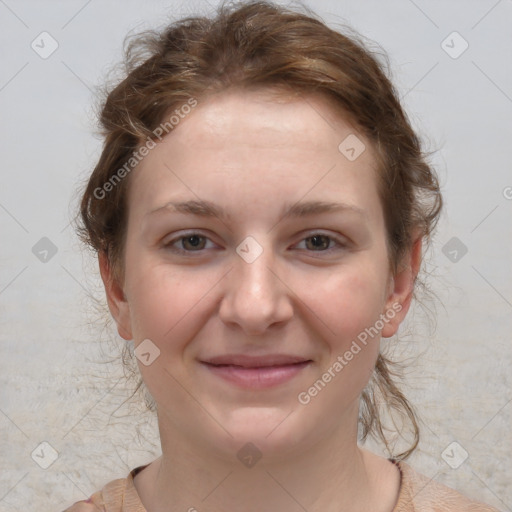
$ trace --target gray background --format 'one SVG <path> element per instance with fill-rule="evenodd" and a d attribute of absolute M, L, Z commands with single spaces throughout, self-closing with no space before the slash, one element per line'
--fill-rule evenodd
<path fill-rule="evenodd" d="M 102 295 L 95 262 L 81 250 L 69 224 L 78 187 L 91 170 L 99 154 L 101 142 L 95 135 L 94 104 L 95 87 L 102 84 L 108 70 L 121 59 L 122 40 L 128 31 L 157 27 L 171 17 L 212 10 L 208 2 L 132 1 L 30 1 L 0 0 L 0 106 L 1 110 L 0 265 L 0 454 L 0 510 L 59 510 L 101 488 L 103 484 L 156 457 L 159 449 L 155 420 L 126 399 L 126 383 L 118 362 L 104 363 L 123 346 L 103 325 L 89 294 Z M 503 510 L 512 510 L 511 372 L 512 242 L 510 217 L 512 206 L 511 140 L 512 98 L 512 4 L 510 0 L 413 1 L 325 0 L 307 3 L 333 26 L 346 22 L 381 46 L 390 56 L 394 80 L 413 123 L 434 155 L 431 159 L 440 176 L 447 205 L 433 249 L 427 256 L 430 288 L 438 296 L 412 312 L 398 343 L 393 346 L 396 354 L 409 359 L 405 392 L 419 408 L 422 420 L 422 443 L 409 462 L 422 473 Z M 31 46 L 32 41 L 49 51 L 51 42 L 44 30 L 59 44 L 56 51 L 44 60 Z M 58 251 L 45 256 L 37 242 L 46 236 Z M 52 462 L 52 449 L 59 456 L 46 470 L 41 467 Z"/>

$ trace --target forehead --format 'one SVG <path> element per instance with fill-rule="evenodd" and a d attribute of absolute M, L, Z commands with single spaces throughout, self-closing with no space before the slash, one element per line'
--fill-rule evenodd
<path fill-rule="evenodd" d="M 264 208 L 271 201 L 300 199 L 303 194 L 320 194 L 324 200 L 340 198 L 340 194 L 351 198 L 353 202 L 365 203 L 364 198 L 374 200 L 376 192 L 374 174 L 375 162 L 370 145 L 354 127 L 334 109 L 332 103 L 321 95 L 304 95 L 286 96 L 279 92 L 268 90 L 243 91 L 234 90 L 213 95 L 198 101 L 198 105 L 141 161 L 132 177 L 133 182 L 130 188 L 130 209 L 148 210 L 162 205 L 171 200 L 171 195 L 226 201 L 236 194 L 239 200 Z M 359 154 L 356 159 L 349 159 L 344 152 L 347 139 Z"/>
<path fill-rule="evenodd" d="M 291 142 L 307 141 L 309 148 L 313 147 L 336 148 L 338 138 L 357 131 L 348 121 L 348 116 L 340 116 L 341 110 L 335 108 L 333 103 L 321 94 L 308 95 L 277 89 L 264 88 L 249 90 L 235 89 L 211 95 L 201 100 L 193 115 L 186 118 L 176 132 L 177 138 L 184 141 L 192 139 L 206 148 L 210 143 L 218 144 L 220 136 L 230 136 L 225 141 L 226 145 L 237 147 L 249 145 L 254 147 L 277 148 L 287 139 Z M 300 150 L 301 146 L 297 144 L 296 150 Z"/>

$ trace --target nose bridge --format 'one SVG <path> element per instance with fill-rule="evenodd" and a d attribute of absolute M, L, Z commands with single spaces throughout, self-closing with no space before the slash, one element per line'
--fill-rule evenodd
<path fill-rule="evenodd" d="M 235 288 L 244 295 L 248 295 L 252 300 L 268 298 L 274 295 L 274 289 L 277 285 L 275 276 L 270 270 L 273 260 L 269 250 L 266 250 L 253 261 L 247 261 L 242 258 L 237 263 L 237 271 L 238 283 L 235 283 Z"/>
<path fill-rule="evenodd" d="M 274 323 L 282 322 L 291 316 L 291 306 L 286 295 L 286 288 L 274 273 L 275 259 L 270 249 L 265 248 L 249 237 L 237 247 L 234 257 L 234 266 L 233 271 L 229 273 L 227 288 L 220 311 L 223 321 L 230 323 L 235 323 L 248 332 L 255 333 L 261 333 Z"/>

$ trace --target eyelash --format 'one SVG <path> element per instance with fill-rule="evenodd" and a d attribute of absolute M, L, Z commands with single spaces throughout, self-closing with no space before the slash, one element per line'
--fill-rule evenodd
<path fill-rule="evenodd" d="M 190 232 L 171 240 L 163 245 L 163 248 L 180 255 L 192 255 L 195 253 L 201 254 L 207 249 L 202 249 L 195 251 L 180 249 L 172 246 L 176 243 L 193 236 L 208 240 L 210 239 L 198 232 Z M 312 238 L 316 236 L 321 236 L 327 238 L 329 242 L 333 242 L 339 247 L 332 247 L 326 250 L 319 250 L 317 251 L 305 249 L 307 252 L 329 254 L 334 250 L 344 249 L 349 245 L 336 237 L 319 232 L 314 232 L 301 240 L 301 242 Z"/>

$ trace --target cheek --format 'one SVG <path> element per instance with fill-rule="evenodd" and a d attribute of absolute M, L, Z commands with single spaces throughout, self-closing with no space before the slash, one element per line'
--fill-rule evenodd
<path fill-rule="evenodd" d="M 335 272 L 326 270 L 325 275 L 316 275 L 315 278 L 302 276 L 304 295 L 304 301 L 325 326 L 330 335 L 330 339 L 336 340 L 336 344 L 344 345 L 351 340 L 355 338 L 366 328 L 374 325 L 382 311 L 385 300 L 385 283 L 382 275 L 377 268 L 366 265 L 359 265 L 351 268 L 342 268 Z"/>
<path fill-rule="evenodd" d="M 325 356 L 320 363 L 320 378 L 324 377 L 324 382 L 329 381 L 328 390 L 322 391 L 323 398 L 319 402 L 327 401 L 335 408 L 345 406 L 357 398 L 370 379 L 380 350 L 380 330 L 381 325 L 377 324 L 384 307 L 386 286 L 384 269 L 386 263 L 373 259 L 371 264 L 367 260 L 358 265 L 340 267 L 337 272 L 332 272 L 324 277 L 317 274 L 315 279 L 303 277 L 304 302 L 314 314 L 310 314 L 311 322 L 315 322 L 317 333 L 321 333 L 324 342 Z"/>
<path fill-rule="evenodd" d="M 135 346 L 145 339 L 149 339 L 158 346 L 164 359 L 171 363 L 176 360 L 181 359 L 186 356 L 186 347 L 192 342 L 215 312 L 218 297 L 216 291 L 222 280 L 226 269 L 218 268 L 208 268 L 192 271 L 190 267 L 178 267 L 145 255 L 132 258 L 132 262 L 127 261 L 127 275 L 131 276 L 126 288 L 129 294 L 130 310 Z"/>
<path fill-rule="evenodd" d="M 148 367 L 138 360 L 138 366 L 144 381 L 153 397 L 165 402 L 169 396 L 173 397 L 174 403 L 171 407 L 178 407 L 182 400 L 186 399 L 181 388 L 177 383 L 186 380 L 186 372 L 183 362 L 187 346 L 196 336 L 212 313 L 214 305 L 212 300 L 215 284 L 219 279 L 216 274 L 208 271 L 192 276 L 187 272 L 165 264 L 152 262 L 149 258 L 140 257 L 132 267 L 127 289 L 129 294 L 130 310 L 135 348 L 144 340 L 149 339 L 160 351 L 159 356 Z"/>

